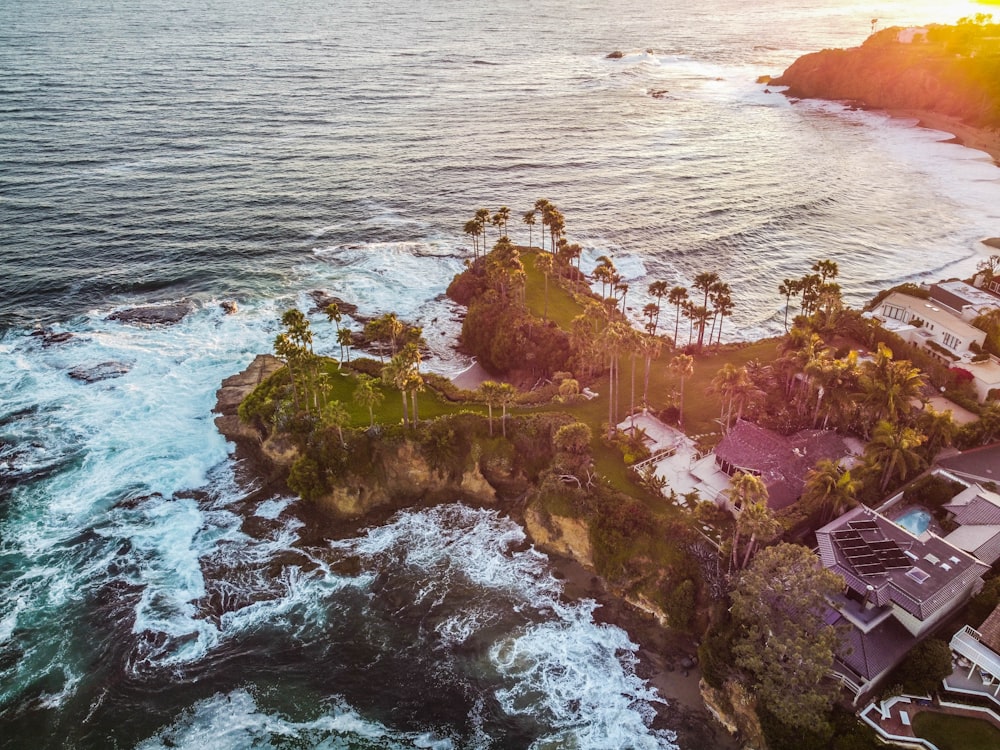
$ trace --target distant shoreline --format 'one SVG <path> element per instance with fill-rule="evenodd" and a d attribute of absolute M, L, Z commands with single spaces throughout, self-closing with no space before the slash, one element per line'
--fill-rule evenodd
<path fill-rule="evenodd" d="M 889 109 L 884 111 L 891 116 L 898 118 L 917 119 L 917 126 L 922 128 L 936 130 L 953 134 L 953 138 L 942 141 L 982 151 L 990 155 L 995 166 L 1000 167 L 1000 132 L 971 126 L 956 118 L 926 110 Z"/>

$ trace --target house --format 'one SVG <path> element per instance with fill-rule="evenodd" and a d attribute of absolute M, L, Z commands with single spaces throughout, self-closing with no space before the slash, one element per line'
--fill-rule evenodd
<path fill-rule="evenodd" d="M 872 314 L 877 319 L 888 329 L 896 333 L 909 343 L 922 349 L 948 364 L 961 361 L 968 364 L 974 355 L 973 344 L 978 349 L 985 343 L 986 332 L 978 329 L 939 302 L 932 299 L 923 299 L 898 292 L 892 292 L 880 303 Z"/>
<path fill-rule="evenodd" d="M 983 576 L 990 568 L 971 555 L 930 532 L 916 536 L 874 510 L 862 506 L 853 509 L 815 532 L 822 564 L 845 579 L 846 590 L 832 602 L 827 622 L 842 630 L 842 642 L 834 666 L 836 676 L 855 693 L 856 700 L 867 693 L 902 660 L 911 647 L 928 635 L 981 588 Z"/>
<path fill-rule="evenodd" d="M 952 514 L 953 521 L 958 524 L 958 528 L 947 535 L 945 540 L 957 547 L 968 552 L 986 564 L 991 565 L 1000 559 L 1000 493 L 988 490 L 974 483 L 956 496 L 943 507 Z"/>
<path fill-rule="evenodd" d="M 950 280 L 931 284 L 927 288 L 931 301 L 967 321 L 971 322 L 981 315 L 995 309 L 1000 309 L 1000 299 L 986 291 L 959 280 Z"/>
<path fill-rule="evenodd" d="M 936 460 L 937 467 L 965 484 L 978 483 L 983 485 L 992 490 L 996 484 L 1000 484 L 1000 442 L 965 451 L 960 454 Z"/>
<path fill-rule="evenodd" d="M 786 507 L 798 500 L 802 493 L 807 472 L 821 459 L 839 461 L 850 455 L 851 451 L 843 439 L 832 430 L 804 430 L 786 437 L 748 421 L 738 419 L 714 450 L 716 466 L 731 477 L 738 473 L 747 473 L 762 477 L 768 491 L 768 506 L 775 511 Z M 729 507 L 730 512 L 738 512 L 739 508 Z"/>
<path fill-rule="evenodd" d="M 950 646 L 955 656 L 956 667 L 952 674 L 944 679 L 945 688 L 953 692 L 987 697 L 1000 705 L 1000 606 L 997 606 L 978 629 L 967 625 L 957 632 L 951 639 Z"/>
<path fill-rule="evenodd" d="M 926 42 L 928 31 L 928 27 L 908 27 L 899 30 L 897 33 L 897 42 L 901 44 L 909 44 L 922 42 Z"/>

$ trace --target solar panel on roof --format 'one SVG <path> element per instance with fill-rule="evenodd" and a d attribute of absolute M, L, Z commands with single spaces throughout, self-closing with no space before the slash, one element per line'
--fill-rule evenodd
<path fill-rule="evenodd" d="M 869 543 L 872 549 L 878 551 L 898 550 L 898 545 L 894 540 L 888 539 L 881 539 L 879 540 L 874 540 Z"/>
<path fill-rule="evenodd" d="M 861 576 L 881 574 L 885 572 L 883 566 L 879 563 L 874 563 L 873 564 L 857 565 L 855 569 Z"/>
<path fill-rule="evenodd" d="M 872 520 L 858 520 L 854 521 L 850 521 L 848 524 L 849 527 L 859 531 L 866 531 L 877 530 L 878 526 L 876 522 Z"/>

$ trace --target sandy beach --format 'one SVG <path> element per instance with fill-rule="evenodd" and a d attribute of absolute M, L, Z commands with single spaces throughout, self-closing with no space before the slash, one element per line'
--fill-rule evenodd
<path fill-rule="evenodd" d="M 1000 167 L 1000 132 L 977 128 L 970 126 L 958 119 L 937 113 L 921 110 L 887 110 L 891 116 L 918 120 L 918 126 L 945 132 L 952 133 L 954 137 L 948 141 L 967 147 L 983 151 L 990 155 L 996 165 Z"/>
<path fill-rule="evenodd" d="M 476 362 L 451 379 L 456 386 L 464 389 L 472 391 L 476 390 L 482 383 L 488 380 L 494 379 L 483 367 Z"/>

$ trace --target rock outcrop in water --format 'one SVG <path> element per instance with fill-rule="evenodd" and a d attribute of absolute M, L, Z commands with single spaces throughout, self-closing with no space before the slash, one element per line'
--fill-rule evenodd
<path fill-rule="evenodd" d="M 779 78 L 771 79 L 771 84 L 787 86 L 789 97 L 852 101 L 869 108 L 924 111 L 956 119 L 970 126 L 1000 132 L 1000 25 L 970 23 L 953 27 L 931 26 L 922 33 L 907 34 L 898 28 L 889 28 L 872 35 L 862 46 L 849 49 L 829 49 L 799 57 Z"/>
<path fill-rule="evenodd" d="M 330 492 L 317 499 L 317 503 L 337 518 L 356 520 L 378 512 L 390 511 L 422 502 L 466 500 L 478 505 L 495 505 L 498 500 L 497 486 L 523 488 L 517 478 L 500 467 L 490 467 L 488 480 L 480 463 L 475 463 L 457 476 L 449 476 L 434 469 L 415 443 L 404 440 L 380 443 L 378 455 L 370 457 L 375 465 L 362 472 L 360 466 L 351 466 L 340 476 Z M 238 414 L 239 405 L 258 385 L 285 365 L 272 355 L 258 355 L 244 371 L 225 379 L 217 393 L 216 424 L 221 434 L 237 446 L 237 455 L 249 464 L 248 469 L 252 476 L 264 478 L 266 487 L 282 486 L 299 452 L 287 436 L 280 433 L 269 433 L 242 421 Z"/>
<path fill-rule="evenodd" d="M 178 323 L 195 309 L 195 305 L 190 300 L 184 300 L 163 305 L 153 305 L 130 308 L 112 313 L 105 318 L 109 320 L 132 324 L 147 325 L 172 325 Z"/>

